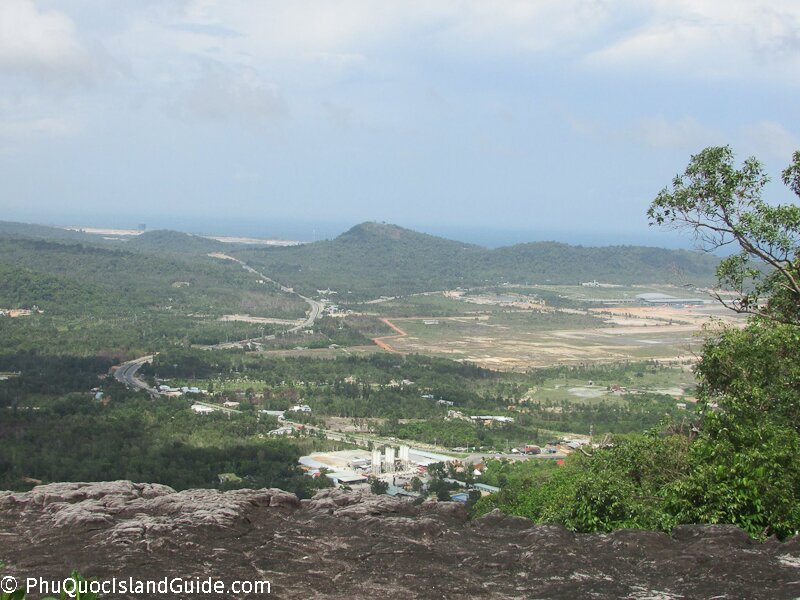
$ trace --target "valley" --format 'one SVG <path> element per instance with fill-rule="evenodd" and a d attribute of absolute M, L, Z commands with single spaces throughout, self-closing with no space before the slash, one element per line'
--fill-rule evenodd
<path fill-rule="evenodd" d="M 713 318 L 736 321 L 709 301 L 706 288 L 713 279 L 713 263 L 703 256 L 653 249 L 575 249 L 582 254 L 573 271 L 555 270 L 548 261 L 553 247 L 529 245 L 516 249 L 515 268 L 507 269 L 511 248 L 491 251 L 386 225 L 362 224 L 331 241 L 291 246 L 234 244 L 171 232 L 146 232 L 127 240 L 81 232 L 79 241 L 44 228 L 15 230 L 7 223 L 0 239 L 0 268 L 10 274 L 0 286 L 0 304 L 22 309 L 43 307 L 26 319 L 0 319 L 4 342 L 0 370 L 21 373 L 11 385 L 0 385 L 0 399 L 16 413 L 14 429 L 42 428 L 57 411 L 88 410 L 94 421 L 110 423 L 129 413 L 132 401 L 142 407 L 169 402 L 189 436 L 170 434 L 170 427 L 153 422 L 155 439 L 250 456 L 279 444 L 325 452 L 408 444 L 457 460 L 481 463 L 488 459 L 555 459 L 575 451 L 566 441 L 651 428 L 666 416 L 689 419 L 696 401 L 692 369 L 705 325 Z M 68 364 L 49 357 L 102 356 L 113 377 L 97 371 L 93 385 L 74 373 L 51 386 L 29 367 L 49 360 L 58 374 Z M 206 480 L 206 485 L 244 485 L 262 471 L 233 464 L 217 467 L 219 480 Z M 585 262 L 604 261 L 611 251 L 626 258 L 602 280 L 583 281 Z M 19 461 L 5 477 L 7 487 L 47 478 L 31 462 Z M 224 442 L 210 431 L 223 415 L 244 434 Z M 682 297 L 693 294 L 697 304 L 647 305 L 646 296 Z M 302 463 L 287 464 L 287 485 L 301 490 Z M 552 443 L 553 453 L 528 455 L 517 448 Z M 158 481 L 177 486 L 195 476 L 189 473 Z M 74 478 L 76 465 L 64 468 L 62 478 Z M 691 282 L 677 264 L 694 269 Z M 40 408 L 38 413 L 20 412 L 21 405 Z M 128 477 L 131 464 L 113 476 Z"/>

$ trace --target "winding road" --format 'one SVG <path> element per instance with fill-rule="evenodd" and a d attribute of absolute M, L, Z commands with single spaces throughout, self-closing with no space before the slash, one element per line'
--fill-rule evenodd
<path fill-rule="evenodd" d="M 141 366 L 152 361 L 155 355 L 147 355 L 121 364 L 114 372 L 114 376 L 117 381 L 129 387 L 148 392 L 152 398 L 160 394 L 155 388 L 151 388 L 147 383 L 136 377 L 136 375 Z"/>
<path fill-rule="evenodd" d="M 243 261 L 235 257 L 222 253 L 212 253 L 208 256 L 224 260 L 229 260 L 241 265 L 243 269 L 270 283 L 279 286 L 280 290 L 286 293 L 297 296 L 310 306 L 306 319 L 297 325 L 287 330 L 286 333 L 292 333 L 307 328 L 311 327 L 320 316 L 324 307 L 323 303 L 303 295 L 275 281 L 247 264 Z M 275 334 L 272 335 L 218 344 L 208 347 L 211 348 L 223 349 L 240 347 L 252 343 L 256 343 L 261 340 L 268 340 L 275 339 Z"/>
<path fill-rule="evenodd" d="M 264 280 L 280 287 L 281 291 L 297 296 L 310 306 L 306 319 L 286 331 L 292 333 L 313 326 L 314 322 L 321 316 L 324 307 L 323 303 L 303 295 L 275 281 L 248 265 L 244 261 L 223 253 L 213 253 L 208 256 L 238 263 L 242 268 Z M 151 362 L 155 355 L 147 355 L 121 364 L 114 373 L 115 379 L 128 387 L 144 391 L 154 398 L 160 395 L 157 389 L 150 387 L 147 383 L 135 376 L 143 364 Z M 211 349 L 219 349 L 242 348 L 246 345 L 261 341 L 275 338 L 275 334 L 267 336 L 217 344 L 207 347 Z"/>

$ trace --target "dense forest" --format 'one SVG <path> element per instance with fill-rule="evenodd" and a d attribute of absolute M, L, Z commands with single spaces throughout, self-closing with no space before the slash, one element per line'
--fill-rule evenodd
<path fill-rule="evenodd" d="M 35 350 L 47 353 L 111 353 L 122 356 L 155 351 L 176 345 L 217 343 L 266 335 L 279 330 L 274 325 L 218 321 L 221 315 L 239 313 L 281 319 L 302 318 L 307 307 L 299 298 L 283 292 L 276 286 L 245 272 L 235 263 L 213 259 L 205 255 L 169 252 L 135 251 L 63 239 L 53 240 L 0 234 L 0 309 L 39 307 L 42 312 L 25 318 L 0 318 L 0 332 L 5 350 Z"/>
<path fill-rule="evenodd" d="M 180 489 L 199 487 L 280 487 L 307 498 L 319 486 L 328 484 L 328 480 L 307 478 L 297 467 L 298 456 L 317 449 L 332 449 L 343 445 L 311 437 L 275 439 L 265 435 L 277 426 L 276 419 L 255 413 L 198 415 L 192 412 L 186 399 L 163 398 L 155 402 L 128 390 L 102 375 L 109 362 L 98 359 L 50 359 L 29 354 L 0 358 L 0 369 L 20 369 L 21 375 L 0 383 L 0 405 L 7 406 L 0 428 L 0 489 L 28 489 L 38 482 L 65 481 L 95 481 L 124 479 L 162 483 Z M 98 400 L 88 386 L 102 386 L 105 395 Z"/>

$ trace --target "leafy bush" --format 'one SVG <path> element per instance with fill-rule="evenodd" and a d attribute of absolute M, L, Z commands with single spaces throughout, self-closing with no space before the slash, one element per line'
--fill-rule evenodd
<path fill-rule="evenodd" d="M 671 528 L 676 519 L 666 510 L 667 500 L 665 496 L 666 485 L 683 476 L 688 468 L 688 442 L 685 437 L 676 435 L 666 437 L 639 434 L 615 439 L 612 446 L 597 450 L 590 457 L 579 453 L 570 456 L 562 468 L 543 470 L 533 479 L 510 485 L 499 493 L 482 499 L 476 504 L 475 513 L 482 514 L 496 508 L 509 513 L 530 518 L 536 522 L 557 523 L 577 532 L 605 532 L 620 528 L 636 528 L 666 530 Z"/>

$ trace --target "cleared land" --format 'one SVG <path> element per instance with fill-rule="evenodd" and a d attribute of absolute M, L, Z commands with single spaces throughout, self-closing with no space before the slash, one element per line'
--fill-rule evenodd
<path fill-rule="evenodd" d="M 382 310 L 396 312 L 397 316 L 385 317 L 407 335 L 381 338 L 380 345 L 389 351 L 432 354 L 475 363 L 485 367 L 507 370 L 524 370 L 537 367 L 646 360 L 680 364 L 694 362 L 702 344 L 702 328 L 713 319 L 729 323 L 742 321 L 723 307 L 712 305 L 684 307 L 629 304 L 599 306 L 594 300 L 595 288 L 555 286 L 548 289 L 577 308 L 518 309 L 507 305 L 507 298 L 501 298 L 495 303 L 482 299 L 479 307 L 470 298 L 428 297 L 423 303 L 416 298 L 404 303 L 399 299 L 382 305 Z M 665 286 L 637 286 L 626 288 L 599 288 L 607 298 L 624 298 L 634 292 L 674 290 Z M 412 310 L 432 306 L 440 309 L 430 314 L 409 315 Z M 581 296 L 586 298 L 586 308 L 581 306 Z"/>

